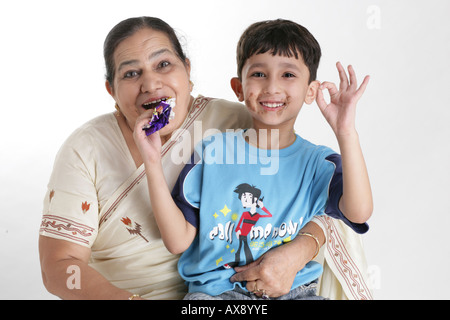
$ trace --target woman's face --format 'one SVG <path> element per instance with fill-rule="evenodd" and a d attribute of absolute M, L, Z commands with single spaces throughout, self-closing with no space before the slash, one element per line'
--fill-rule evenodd
<path fill-rule="evenodd" d="M 166 98 L 176 98 L 176 104 L 174 108 L 175 118 L 159 132 L 162 136 L 169 135 L 182 124 L 187 114 L 190 103 L 190 69 L 189 60 L 185 65 L 176 54 L 169 39 L 164 33 L 147 28 L 138 31 L 120 43 L 114 52 L 115 74 L 113 87 L 106 81 L 106 88 L 120 108 L 132 129 L 138 117 L 147 110 L 142 106 Z"/>

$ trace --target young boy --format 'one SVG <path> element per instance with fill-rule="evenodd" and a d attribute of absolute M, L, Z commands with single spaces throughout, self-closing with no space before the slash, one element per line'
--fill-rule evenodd
<path fill-rule="evenodd" d="M 146 164 L 150 195 L 156 220 L 167 248 L 173 253 L 184 252 L 179 261 L 179 272 L 189 286 L 188 299 L 205 299 L 209 296 L 236 299 L 247 299 L 253 296 L 242 283 L 231 283 L 229 279 L 234 273 L 233 267 L 255 260 L 269 249 L 290 241 L 316 215 L 326 214 L 341 219 L 359 233 L 367 232 L 366 222 L 372 211 L 372 198 L 368 176 L 355 127 L 355 106 L 368 83 L 367 76 L 358 90 L 354 70 L 349 66 L 349 81 L 342 65 L 337 64 L 340 80 L 340 88 L 329 82 L 319 83 L 315 79 L 321 53 L 319 44 L 305 28 L 291 21 L 275 20 L 256 23 L 250 26 L 241 37 L 237 48 L 238 77 L 231 79 L 231 85 L 239 100 L 244 101 L 253 118 L 253 128 L 211 136 L 205 139 L 196 148 L 191 163 L 184 168 L 172 193 L 175 204 L 170 197 L 159 166 Z M 294 124 L 303 103 L 311 104 L 315 99 L 325 118 L 332 128 L 339 143 L 341 156 L 327 147 L 314 145 L 294 133 Z M 296 299 L 303 296 L 303 286 L 318 278 L 322 271 L 322 265 L 310 261 L 295 277 L 288 299 Z M 330 103 L 325 102 L 321 89 L 328 89 L 331 97 Z M 270 162 L 273 169 L 261 174 Z M 242 246 L 245 258 L 241 259 Z M 261 293 L 261 287 L 253 290 Z M 276 169 L 272 165 L 276 159 Z M 264 299 L 268 296 L 262 291 Z"/>

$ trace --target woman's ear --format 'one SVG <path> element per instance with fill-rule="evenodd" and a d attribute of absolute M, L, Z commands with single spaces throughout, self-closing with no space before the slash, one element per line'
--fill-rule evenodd
<path fill-rule="evenodd" d="M 235 77 L 233 77 L 230 82 L 232 90 L 234 91 L 237 97 L 240 102 L 244 101 L 244 98 L 242 84 L 239 78 Z"/>
<path fill-rule="evenodd" d="M 310 104 L 315 100 L 320 86 L 320 82 L 316 80 L 314 81 L 313 81 L 309 84 L 305 98 L 305 102 L 306 104 Z"/>
<path fill-rule="evenodd" d="M 106 81 L 105 84 L 106 89 L 109 94 L 114 98 L 113 93 L 114 95 L 113 90 L 113 89 L 110 83 L 108 82 L 110 81 Z"/>
<path fill-rule="evenodd" d="M 189 78 L 190 78 L 191 66 L 190 60 L 187 58 L 186 57 L 185 63 L 185 67 Z"/>

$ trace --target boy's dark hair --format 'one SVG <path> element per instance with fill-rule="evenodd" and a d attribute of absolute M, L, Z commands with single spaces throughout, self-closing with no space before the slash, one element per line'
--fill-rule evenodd
<path fill-rule="evenodd" d="M 274 55 L 281 55 L 289 57 L 294 56 L 297 60 L 300 54 L 310 73 L 309 83 L 316 79 L 317 71 L 321 55 L 320 45 L 311 33 L 304 27 L 294 22 L 288 20 L 278 19 L 258 22 L 251 25 L 245 30 L 240 39 L 237 46 L 237 70 L 238 76 L 242 81 L 242 70 L 245 63 L 252 55 L 259 54 L 263 54 L 269 51 Z"/>
<path fill-rule="evenodd" d="M 253 202 L 259 198 L 261 194 L 261 190 L 257 188 L 246 183 L 244 183 L 237 186 L 234 191 L 236 193 L 238 193 L 238 198 L 241 199 L 243 193 L 251 193 L 253 196 Z"/>

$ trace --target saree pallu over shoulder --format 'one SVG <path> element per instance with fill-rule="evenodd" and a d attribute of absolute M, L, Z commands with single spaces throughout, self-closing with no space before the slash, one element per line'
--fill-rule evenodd
<path fill-rule="evenodd" d="M 99 229 L 97 238 L 92 248 L 91 261 L 90 265 L 104 275 L 113 284 L 139 294 L 145 298 L 170 299 L 182 298 L 185 293 L 186 288 L 178 274 L 176 266 L 179 256 L 170 254 L 164 246 L 155 220 L 152 211 L 152 206 L 149 198 L 145 168 L 143 164 L 118 188 L 102 208 L 99 214 Z M 169 187 L 173 186 L 176 178 L 184 165 L 183 161 L 175 162 L 172 153 L 175 148 L 180 145 L 187 150 L 188 156 L 192 152 L 193 140 L 193 122 L 197 121 L 203 121 L 210 98 L 201 98 L 194 101 L 189 114 L 182 126 L 162 148 L 162 159 L 164 171 Z"/>
<path fill-rule="evenodd" d="M 180 279 L 176 268 L 178 256 L 170 254 L 166 249 L 161 239 L 160 234 L 153 216 L 143 167 L 140 167 L 116 192 L 100 213 L 100 221 L 98 235 L 92 247 L 90 266 L 98 271 L 114 285 L 150 299 L 181 299 L 186 291 Z"/>
<path fill-rule="evenodd" d="M 193 122 L 202 120 L 202 113 L 212 99 L 201 96 L 194 100 L 191 110 L 181 128 L 175 131 L 172 137 L 162 148 L 162 154 L 163 168 L 170 168 L 170 170 L 165 170 L 166 177 L 177 176 L 181 170 L 182 164 L 186 162 L 188 158 L 182 159 L 178 166 L 180 170 L 174 170 L 173 160 L 170 154 L 171 149 L 176 145 L 188 142 L 187 139 L 192 139 L 192 135 L 190 134 L 193 130 Z M 106 204 L 100 214 L 100 219 L 99 224 L 100 226 L 110 218 L 113 213 L 117 208 L 123 199 L 127 197 L 134 187 L 139 185 L 142 180 L 146 177 L 145 171 L 145 167 L 142 165 L 117 190 Z M 197 142 L 193 141 L 191 143 L 192 147 Z M 192 153 L 192 148 L 189 149 Z"/>
<path fill-rule="evenodd" d="M 364 250 L 361 235 L 356 233 L 341 221 L 325 216 L 320 216 L 313 219 L 323 230 L 326 238 L 326 243 L 321 249 L 319 254 L 315 260 L 323 265 L 323 272 L 318 285 L 318 294 L 325 297 L 335 300 L 373 300 L 372 290 L 369 277 L 367 264 Z"/>
<path fill-rule="evenodd" d="M 115 212 L 117 208 L 120 204 L 122 200 L 124 200 L 133 189 L 134 187 L 138 185 L 145 176 L 145 170 L 142 166 L 136 170 L 132 176 L 120 186 L 110 199 L 104 206 L 99 215 L 100 215 L 99 226 L 101 227 L 111 216 Z"/>

